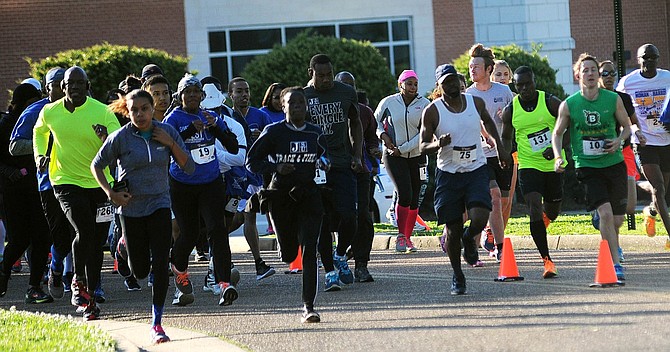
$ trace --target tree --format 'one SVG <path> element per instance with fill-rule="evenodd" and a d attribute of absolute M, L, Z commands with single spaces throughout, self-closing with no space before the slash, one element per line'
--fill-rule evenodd
<path fill-rule="evenodd" d="M 521 66 L 528 66 L 533 70 L 537 89 L 542 90 L 557 96 L 561 99 L 565 99 L 567 96 L 562 86 L 556 83 L 556 71 L 550 65 L 546 57 L 540 56 L 541 44 L 533 44 L 530 51 L 527 51 L 521 47 L 515 44 L 491 47 L 496 59 L 505 60 L 510 66 L 512 71 Z M 468 69 L 470 57 L 467 51 L 452 62 L 457 70 L 465 75 L 469 85 L 471 82 Z M 514 83 L 510 83 L 510 88 L 515 91 Z"/>
<path fill-rule="evenodd" d="M 28 58 L 26 60 L 30 66 L 30 77 L 43 77 L 52 67 L 61 67 L 66 68 L 77 65 L 83 68 L 87 74 L 90 81 L 93 97 L 102 101 L 106 100 L 106 92 L 115 87 L 129 74 L 140 75 L 143 67 L 147 64 L 153 63 L 161 67 L 168 81 L 176 84 L 187 70 L 188 59 L 180 56 L 172 56 L 163 50 L 115 45 L 104 43 L 81 49 L 76 49 L 60 52 L 54 55 L 38 61 Z"/>
<path fill-rule="evenodd" d="M 321 53 L 328 55 L 333 63 L 334 74 L 341 71 L 350 71 L 356 79 L 358 89 L 366 90 L 371 106 L 375 106 L 381 98 L 394 92 L 395 81 L 382 54 L 369 42 L 312 35 L 308 33 L 302 33 L 282 47 L 279 43 L 266 55 L 260 55 L 256 57 L 247 65 L 242 74 L 249 84 L 252 92 L 252 105 L 259 106 L 265 91 L 269 85 L 275 82 L 280 82 L 290 86 L 305 86 L 310 78 L 307 73 L 311 57 L 316 54 Z"/>

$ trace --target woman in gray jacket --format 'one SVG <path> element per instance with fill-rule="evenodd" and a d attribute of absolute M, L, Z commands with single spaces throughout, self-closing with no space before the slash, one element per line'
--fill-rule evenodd
<path fill-rule="evenodd" d="M 411 70 L 403 70 L 398 79 L 398 85 L 400 92 L 386 97 L 378 105 L 374 115 L 378 123 L 377 136 L 383 141 L 384 149 L 382 160 L 398 194 L 398 198 L 395 211 L 399 233 L 396 242 L 396 252 L 417 252 L 411 240 L 411 236 L 418 213 L 418 202 L 421 183 L 420 167 L 425 167 L 426 159 L 419 150 L 419 138 L 420 124 L 423 110 L 430 104 L 429 100 L 418 94 L 418 78 L 415 72 Z"/>

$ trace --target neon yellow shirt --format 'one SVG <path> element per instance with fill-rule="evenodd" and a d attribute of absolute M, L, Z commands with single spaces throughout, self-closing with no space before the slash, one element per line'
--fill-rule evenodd
<path fill-rule="evenodd" d="M 89 97 L 85 103 L 77 108 L 71 113 L 65 108 L 64 98 L 46 105 L 41 111 L 33 131 L 33 140 L 34 156 L 45 155 L 48 147 L 49 136 L 51 132 L 54 140 L 50 155 L 49 174 L 50 180 L 53 185 L 74 185 L 84 188 L 99 188 L 98 184 L 90 171 L 91 162 L 102 145 L 102 142 L 91 126 L 98 124 L 106 126 L 108 134 L 118 129 L 120 125 L 115 115 L 103 104 Z M 105 174 L 108 181 L 112 180 L 108 169 L 105 169 Z"/>

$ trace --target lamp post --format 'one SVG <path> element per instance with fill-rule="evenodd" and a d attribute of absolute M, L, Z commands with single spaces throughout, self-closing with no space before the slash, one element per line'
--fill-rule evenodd
<path fill-rule="evenodd" d="M 614 12 L 615 30 L 616 52 L 616 57 L 617 69 L 620 76 L 624 76 L 627 72 L 626 71 L 626 67 L 624 51 L 624 39 L 623 30 L 622 9 L 621 0 L 614 0 Z"/>

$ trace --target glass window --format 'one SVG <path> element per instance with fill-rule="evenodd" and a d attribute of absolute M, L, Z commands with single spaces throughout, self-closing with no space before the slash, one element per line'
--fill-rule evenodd
<path fill-rule="evenodd" d="M 226 34 L 225 30 L 220 32 L 209 32 L 209 52 L 223 52 L 227 51 Z"/>
<path fill-rule="evenodd" d="M 282 44 L 281 35 L 281 30 L 277 28 L 275 29 L 249 30 L 242 30 L 230 31 L 231 50 L 234 51 L 252 50 L 265 49 L 271 49 L 276 44 Z"/>
<path fill-rule="evenodd" d="M 211 75 L 219 79 L 225 86 L 229 80 L 227 64 L 227 57 L 218 57 L 216 58 L 210 58 L 210 69 Z"/>
<path fill-rule="evenodd" d="M 366 23 L 354 24 L 340 25 L 340 37 L 344 38 L 360 40 L 368 40 L 372 42 L 384 42 L 389 41 L 388 26 L 388 22 L 377 22 L 375 23 Z"/>
<path fill-rule="evenodd" d="M 286 28 L 286 40 L 289 41 L 294 38 L 300 33 L 306 30 L 313 34 L 324 36 L 328 36 L 333 37 L 335 36 L 335 26 L 318 26 L 296 27 Z"/>
<path fill-rule="evenodd" d="M 236 56 L 232 57 L 232 77 L 236 77 L 241 75 L 242 72 L 248 63 L 252 61 L 255 56 L 256 55 L 247 55 L 245 56 Z"/>
<path fill-rule="evenodd" d="M 390 58 L 390 54 L 389 47 L 387 46 L 378 46 L 377 48 L 380 52 L 383 57 L 385 58 L 387 63 L 389 63 L 391 62 Z"/>
<path fill-rule="evenodd" d="M 395 70 L 394 75 L 397 76 L 405 69 L 413 69 L 409 66 L 411 65 L 410 60 L 410 51 L 408 45 L 394 46 L 394 64 Z"/>
<path fill-rule="evenodd" d="M 409 40 L 409 30 L 408 21 L 394 21 L 392 24 L 393 41 L 405 40 Z"/>

